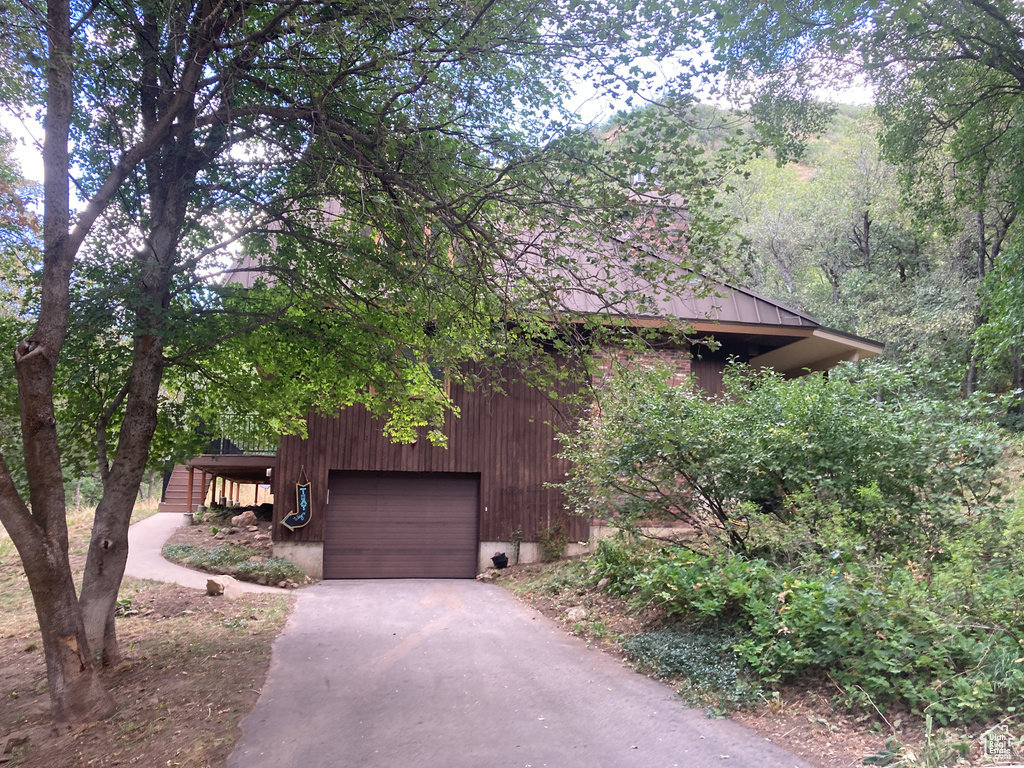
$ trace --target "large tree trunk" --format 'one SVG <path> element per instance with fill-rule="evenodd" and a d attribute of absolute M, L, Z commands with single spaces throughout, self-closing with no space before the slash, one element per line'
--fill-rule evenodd
<path fill-rule="evenodd" d="M 68 140 L 73 104 L 73 83 L 70 9 L 67 0 L 51 0 L 47 7 L 48 56 L 46 129 L 44 143 L 44 194 L 43 257 L 38 320 L 31 336 L 18 344 L 15 355 L 23 445 L 30 504 L 26 505 L 12 482 L 5 464 L 0 460 L 0 517 L 20 554 L 31 589 L 40 626 L 54 716 L 60 721 L 82 723 L 110 716 L 115 710 L 114 702 L 101 683 L 92 661 L 69 563 L 65 500 L 53 397 L 56 366 L 66 337 L 69 305 L 69 284 L 80 239 L 70 234 L 69 159 Z"/>
<path fill-rule="evenodd" d="M 41 543 L 45 553 L 42 566 L 29 569 L 29 581 L 43 637 L 48 681 L 53 715 L 58 722 L 87 723 L 110 717 L 116 709 L 115 702 L 100 680 L 90 656 L 90 650 L 75 592 L 75 587 L 70 570 L 65 566 L 67 562 L 67 540 L 56 542 L 46 536 Z"/>
<path fill-rule="evenodd" d="M 39 622 L 46 664 L 49 693 L 54 717 L 57 721 L 81 724 L 109 717 L 116 709 L 114 701 L 100 681 L 92 661 L 68 561 L 68 535 L 64 516 L 31 514 L 19 497 L 4 463 L 0 458 L 0 518 L 15 544 L 24 565 Z"/>

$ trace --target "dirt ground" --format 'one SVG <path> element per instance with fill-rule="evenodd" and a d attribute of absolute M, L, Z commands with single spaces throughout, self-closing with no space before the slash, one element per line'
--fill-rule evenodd
<path fill-rule="evenodd" d="M 979 728 L 973 732 L 941 735 L 941 743 L 965 742 L 971 748 L 968 759 L 952 755 L 952 746 L 934 749 L 933 755 L 946 754 L 949 762 L 925 762 L 923 724 L 909 715 L 888 712 L 884 718 L 875 713 L 851 713 L 837 710 L 832 704 L 839 692 L 828 680 L 808 680 L 800 684 L 787 686 L 755 708 L 732 712 L 729 717 L 765 738 L 821 768 L 849 768 L 863 765 L 863 758 L 885 749 L 887 737 L 895 737 L 904 747 L 900 757 L 905 761 L 890 765 L 993 765 L 983 757 Z M 640 612 L 627 602 L 598 589 L 562 589 L 553 594 L 551 590 L 537 587 L 534 582 L 546 565 L 524 565 L 491 572 L 495 582 L 547 616 L 559 622 L 570 632 L 585 639 L 595 647 L 624 659 L 618 639 L 656 628 L 665 618 L 655 610 Z"/>
<path fill-rule="evenodd" d="M 15 554 L 0 545 L 0 609 L 0 767 L 21 766 L 56 768 L 87 766 L 181 766 L 189 768 L 222 767 L 240 733 L 239 722 L 254 707 L 270 664 L 270 648 L 290 610 L 291 598 L 286 595 L 248 595 L 233 602 L 174 585 L 126 579 L 120 595 L 123 614 L 116 622 L 124 663 L 102 674 L 118 705 L 118 712 L 110 720 L 75 730 L 60 730 L 52 722 L 41 643 L 25 577 Z M 85 548 L 72 531 L 72 565 L 81 567 Z"/>

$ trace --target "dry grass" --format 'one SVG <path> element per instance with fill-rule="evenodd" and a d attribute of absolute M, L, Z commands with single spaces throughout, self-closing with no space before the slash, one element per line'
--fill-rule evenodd
<path fill-rule="evenodd" d="M 142 580 L 125 579 L 119 597 L 126 615 L 118 618 L 118 634 L 125 660 L 119 667 L 103 671 L 103 679 L 118 703 L 118 711 L 110 720 L 70 732 L 56 729 L 49 715 L 49 702 L 41 645 L 32 600 L 18 555 L 6 532 L 0 527 L 0 703 L 0 746 L 12 734 L 29 740 L 13 750 L 4 766 L 57 766 L 170 765 L 203 767 L 224 765 L 239 734 L 238 725 L 255 704 L 270 662 L 270 647 L 291 608 L 289 596 L 253 595 L 231 602 L 181 587 Z M 91 528 L 92 510 L 78 510 L 68 514 L 72 567 L 81 570 Z M 135 521 L 156 512 L 152 503 L 136 510 Z"/>

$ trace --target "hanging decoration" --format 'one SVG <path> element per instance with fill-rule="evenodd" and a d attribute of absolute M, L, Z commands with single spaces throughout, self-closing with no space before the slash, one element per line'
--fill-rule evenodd
<path fill-rule="evenodd" d="M 292 531 L 307 525 L 311 519 L 311 485 L 303 465 L 300 471 L 299 480 L 296 484 L 296 508 L 288 513 L 281 521 L 282 525 Z"/>

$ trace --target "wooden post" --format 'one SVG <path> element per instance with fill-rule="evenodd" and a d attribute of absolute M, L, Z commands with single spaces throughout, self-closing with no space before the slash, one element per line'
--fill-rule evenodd
<path fill-rule="evenodd" d="M 202 500 L 202 506 L 206 507 L 207 485 L 207 472 L 203 468 L 201 476 Z"/>
<path fill-rule="evenodd" d="M 187 512 L 193 512 L 193 495 L 194 473 L 194 467 L 189 466 L 188 471 L 187 503 Z"/>

